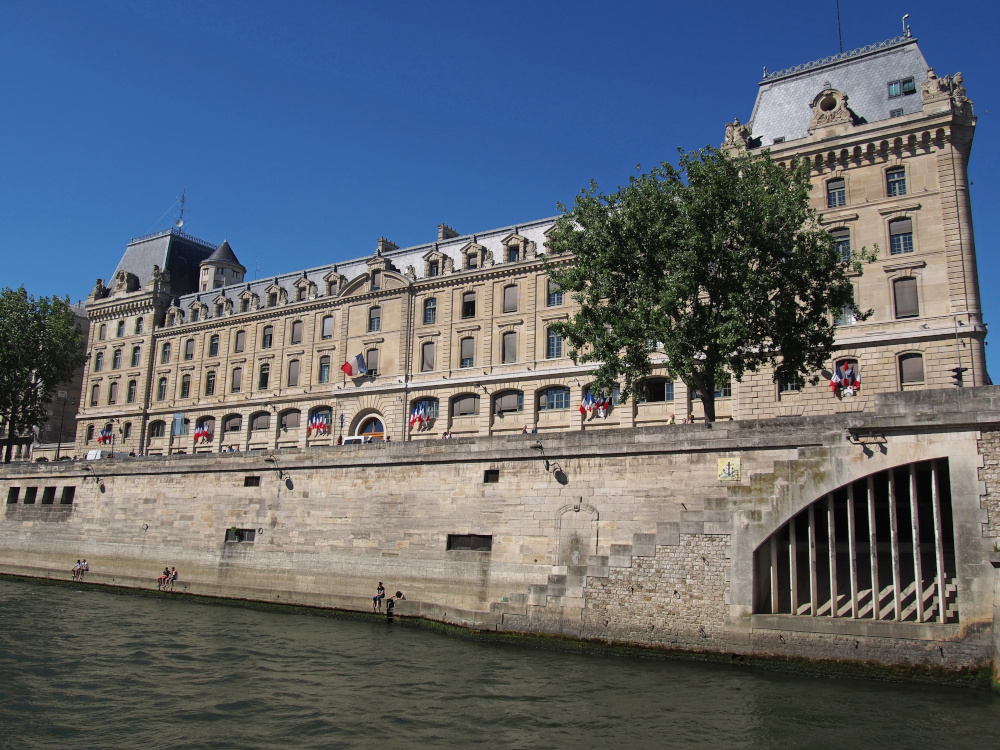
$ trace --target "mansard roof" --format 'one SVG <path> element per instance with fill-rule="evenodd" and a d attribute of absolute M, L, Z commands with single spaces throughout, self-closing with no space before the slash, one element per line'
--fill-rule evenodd
<path fill-rule="evenodd" d="M 140 287 L 144 288 L 151 279 L 154 265 L 170 273 L 171 290 L 176 294 L 186 294 L 197 289 L 198 266 L 217 249 L 215 245 L 182 232 L 174 227 L 160 232 L 132 239 L 111 278 L 115 279 L 121 270 L 134 274 L 139 280 Z"/>
<path fill-rule="evenodd" d="M 927 80 L 928 67 L 914 37 L 902 36 L 887 41 L 771 73 L 766 72 L 761 82 L 750 123 L 753 145 L 770 146 L 778 139 L 790 141 L 806 137 L 813 112 L 810 105 L 817 94 L 825 89 L 833 89 L 847 95 L 850 108 L 864 124 L 890 119 L 891 111 L 901 109 L 904 115 L 922 111 L 920 84 Z M 888 83 L 914 78 L 914 93 L 889 98 Z"/>

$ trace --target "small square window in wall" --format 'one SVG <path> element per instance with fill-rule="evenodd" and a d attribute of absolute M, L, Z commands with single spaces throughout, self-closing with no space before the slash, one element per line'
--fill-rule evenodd
<path fill-rule="evenodd" d="M 484 471 L 484 483 L 498 483 L 499 479 L 500 473 L 498 469 L 488 469 Z"/>
<path fill-rule="evenodd" d="M 25 490 L 24 501 L 23 499 L 24 504 L 35 504 L 36 500 L 37 492 L 37 487 L 27 487 Z"/>
<path fill-rule="evenodd" d="M 17 504 L 19 499 L 20 493 L 20 487 L 9 487 L 7 495 L 7 504 Z"/>
<path fill-rule="evenodd" d="M 447 541 L 447 549 L 450 551 L 458 551 L 462 550 L 487 552 L 492 550 L 492 535 L 458 534 L 449 534 Z"/>
<path fill-rule="evenodd" d="M 49 505 L 54 504 L 55 495 L 56 491 L 56 487 L 49 486 L 43 489 L 41 504 L 45 504 Z"/>
<path fill-rule="evenodd" d="M 252 543 L 255 541 L 256 533 L 256 529 L 242 529 L 234 527 L 226 530 L 225 541 L 235 543 Z"/>
<path fill-rule="evenodd" d="M 245 476 L 244 481 L 244 487 L 259 487 L 261 482 L 260 476 Z"/>
<path fill-rule="evenodd" d="M 63 488 L 61 495 L 60 504 L 67 505 L 72 505 L 74 501 L 76 488 L 75 486 L 69 486 Z"/>
<path fill-rule="evenodd" d="M 901 108 L 896 109 L 892 109 L 889 114 L 890 118 L 902 117 L 905 111 Z"/>

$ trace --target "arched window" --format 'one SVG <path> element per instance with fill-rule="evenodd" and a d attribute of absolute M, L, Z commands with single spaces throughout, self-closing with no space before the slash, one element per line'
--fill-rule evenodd
<path fill-rule="evenodd" d="M 270 412 L 261 412 L 253 415 L 251 418 L 251 431 L 256 432 L 267 430 L 270 426 Z"/>
<path fill-rule="evenodd" d="M 550 359 L 561 358 L 563 347 L 562 335 L 551 328 L 547 329 L 546 350 L 546 358 Z"/>
<path fill-rule="evenodd" d="M 906 277 L 897 279 L 893 281 L 893 289 L 895 308 L 895 317 L 899 319 L 919 316 L 919 308 L 917 290 L 917 279 L 913 277 Z"/>
<path fill-rule="evenodd" d="M 287 376 L 287 386 L 291 387 L 298 386 L 299 382 L 299 373 L 300 361 L 296 359 L 288 361 Z"/>
<path fill-rule="evenodd" d="M 291 329 L 291 335 L 290 344 L 297 344 L 301 343 L 303 326 L 302 321 L 293 321 Z"/>
<path fill-rule="evenodd" d="M 831 236 L 833 237 L 836 249 L 844 262 L 849 262 L 851 258 L 850 230 L 846 228 L 839 228 L 830 231 Z"/>
<path fill-rule="evenodd" d="M 436 419 L 439 415 L 439 402 L 438 398 L 426 397 L 420 399 L 414 400 L 411 405 L 411 415 L 416 414 L 421 414 L 426 419 Z"/>
<path fill-rule="evenodd" d="M 329 434 L 333 427 L 333 413 L 331 407 L 317 407 L 310 412 L 307 427 L 307 435 L 311 432 L 315 435 Z"/>
<path fill-rule="evenodd" d="M 890 251 L 891 255 L 895 255 L 913 252 L 914 248 L 912 226 L 912 220 L 908 218 L 894 219 L 889 224 L 890 246 Z"/>
<path fill-rule="evenodd" d="M 125 321 L 119 321 L 117 325 L 117 329 L 116 334 L 119 338 L 125 335 Z"/>
<path fill-rule="evenodd" d="M 363 422 L 357 434 L 373 440 L 381 441 L 384 437 L 385 432 L 383 422 L 378 417 L 372 417 Z"/>
<path fill-rule="evenodd" d="M 239 415 L 231 415 L 224 418 L 223 423 L 223 431 L 228 434 L 240 432 L 242 427 L 242 417 Z"/>
<path fill-rule="evenodd" d="M 140 365 L 141 351 L 141 346 L 134 346 L 132 350 L 131 357 L 131 367 L 137 367 Z"/>
<path fill-rule="evenodd" d="M 206 373 L 205 388 L 205 395 L 210 396 L 214 395 L 216 386 L 216 372 L 213 370 Z"/>
<path fill-rule="evenodd" d="M 99 384 L 94 383 L 92 387 L 91 393 L 90 406 L 97 406 L 99 401 L 99 394 L 100 388 Z"/>
<path fill-rule="evenodd" d="M 372 348 L 367 351 L 366 356 L 366 363 L 367 375 L 371 377 L 376 377 L 379 373 L 379 350 L 376 348 Z"/>
<path fill-rule="evenodd" d="M 149 438 L 161 438 L 165 436 L 166 430 L 166 426 L 164 420 L 157 420 L 150 423 L 149 428 Z"/>
<path fill-rule="evenodd" d="M 161 348 L 161 364 L 165 364 L 169 363 L 171 354 L 171 344 L 168 342 L 164 342 Z"/>
<path fill-rule="evenodd" d="M 264 349 L 268 349 L 272 347 L 273 343 L 273 326 L 268 325 L 263 328 L 261 348 Z"/>
<path fill-rule="evenodd" d="M 462 300 L 462 318 L 474 318 L 476 315 L 476 293 L 473 291 L 463 293 Z"/>
<path fill-rule="evenodd" d="M 836 178 L 828 181 L 827 186 L 828 208 L 834 208 L 841 207 L 846 205 L 846 183 L 844 178 Z"/>
<path fill-rule="evenodd" d="M 118 382 L 113 382 L 109 384 L 108 397 L 108 404 L 111 405 L 115 404 L 117 400 L 118 386 Z"/>
<path fill-rule="evenodd" d="M 322 340 L 328 340 L 333 338 L 333 326 L 334 318 L 332 315 L 328 315 L 322 318 Z"/>
<path fill-rule="evenodd" d="M 115 349 L 113 353 L 112 365 L 112 369 L 120 369 L 121 363 L 122 349 Z"/>
<path fill-rule="evenodd" d="M 620 391 L 620 385 L 616 382 L 612 387 L 610 399 L 613 406 L 617 406 L 621 404 Z M 599 393 L 595 392 L 592 386 L 584 388 L 583 395 L 585 401 L 587 396 L 592 391 L 595 400 L 599 398 L 607 397 L 607 390 L 603 390 Z M 665 391 L 670 397 L 664 400 L 673 401 L 673 382 L 669 380 Z"/>
<path fill-rule="evenodd" d="M 519 390 L 511 390 L 495 394 L 493 404 L 493 413 L 500 416 L 507 413 L 515 413 L 523 411 L 523 392 Z"/>
<path fill-rule="evenodd" d="M 515 284 L 504 287 L 503 292 L 503 313 L 512 313 L 517 312 L 518 306 L 518 286 Z"/>
<path fill-rule="evenodd" d="M 94 372 L 100 372 L 103 368 L 104 355 L 103 352 L 98 352 L 95 354 L 94 365 Z"/>
<path fill-rule="evenodd" d="M 180 397 L 185 399 L 190 397 L 191 377 L 189 374 L 184 374 L 181 379 L 181 390 Z"/>
<path fill-rule="evenodd" d="M 380 308 L 376 306 L 371 308 L 369 311 L 368 324 L 368 332 L 375 332 L 380 331 L 381 325 L 381 312 Z"/>
<path fill-rule="evenodd" d="M 263 390 L 267 389 L 269 386 L 270 363 L 261 363 L 259 368 L 258 385 L 258 389 Z"/>
<path fill-rule="evenodd" d="M 215 419 L 212 417 L 203 417 L 197 420 L 195 437 L 196 441 L 207 442 L 211 439 L 215 431 Z"/>
<path fill-rule="evenodd" d="M 844 396 L 856 396 L 860 389 L 860 371 L 858 361 L 852 358 L 847 358 L 836 361 L 833 379 L 834 390 Z"/>
<path fill-rule="evenodd" d="M 281 413 L 279 419 L 279 428 L 283 431 L 298 429 L 300 425 L 301 413 L 298 409 L 290 409 Z"/>
<path fill-rule="evenodd" d="M 425 325 L 436 323 L 436 298 L 432 297 L 424 300 L 424 312 L 423 321 Z"/>
<path fill-rule="evenodd" d="M 502 334 L 502 348 L 501 355 L 502 363 L 513 363 L 517 361 L 517 335 L 516 331 L 509 331 Z"/>
<path fill-rule="evenodd" d="M 637 394 L 637 400 L 640 402 L 652 403 L 663 402 L 672 402 L 674 399 L 674 384 L 671 379 L 660 377 L 651 377 L 644 381 Z"/>
<path fill-rule="evenodd" d="M 195 348 L 195 342 L 193 338 L 185 341 L 184 356 L 184 361 L 189 361 L 194 358 Z"/>
<path fill-rule="evenodd" d="M 102 323 L 99 328 L 98 333 L 98 339 L 102 341 L 106 339 L 106 334 L 107 328 L 106 324 Z"/>
<path fill-rule="evenodd" d="M 421 372 L 429 372 L 434 370 L 435 364 L 435 341 L 426 341 L 421 346 Z"/>
<path fill-rule="evenodd" d="M 241 391 L 242 383 L 242 367 L 236 367 L 232 370 L 231 383 L 231 393 L 238 393 Z"/>
<path fill-rule="evenodd" d="M 95 430 L 94 425 L 88 425 L 86 432 L 86 437 L 85 439 L 88 444 L 93 440 Z"/>
<path fill-rule="evenodd" d="M 137 380 L 129 380 L 127 386 L 127 403 L 134 403 L 136 399 L 137 393 Z"/>
<path fill-rule="evenodd" d="M 143 318 L 140 317 L 135 320 L 135 325 L 134 330 L 136 335 L 139 335 L 143 333 Z"/>
<path fill-rule="evenodd" d="M 460 340 L 460 367 L 465 368 L 469 368 L 474 366 L 474 356 L 475 342 L 473 337 L 467 337 Z"/>
<path fill-rule="evenodd" d="M 537 400 L 539 411 L 568 409 L 570 404 L 570 395 L 568 387 L 554 386 L 539 392 Z"/>
<path fill-rule="evenodd" d="M 330 382 L 331 358 L 325 355 L 319 358 L 318 383 L 326 383 Z"/>
<path fill-rule="evenodd" d="M 924 383 L 923 359 L 921 354 L 917 353 L 908 353 L 899 356 L 899 375 L 901 385 Z"/>
<path fill-rule="evenodd" d="M 157 389 L 157 400 L 161 401 L 166 398 L 167 384 L 167 377 L 159 377 Z"/>
<path fill-rule="evenodd" d="M 219 352 L 219 348 L 220 338 L 218 334 L 214 334 L 210 337 L 209 344 L 209 356 L 218 356 Z"/>
<path fill-rule="evenodd" d="M 479 410 L 479 396 L 475 394 L 463 394 L 452 398 L 451 405 L 451 411 L 452 417 L 468 416 L 477 414 Z"/>

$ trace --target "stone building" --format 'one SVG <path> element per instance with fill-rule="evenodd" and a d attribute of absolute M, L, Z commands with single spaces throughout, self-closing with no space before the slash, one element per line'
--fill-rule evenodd
<path fill-rule="evenodd" d="M 92 326 L 77 437 L 77 452 L 92 448 L 103 431 L 126 449 L 159 454 L 331 445 L 341 436 L 368 435 L 398 440 L 515 433 L 535 427 L 543 432 L 661 424 L 689 413 L 700 418 L 700 405 L 682 382 L 671 382 L 662 361 L 642 403 L 614 401 L 607 412 L 580 413 L 590 384 L 587 367 L 574 365 L 550 324 L 574 313 L 573 301 L 549 282 L 540 257 L 553 218 L 463 236 L 442 223 L 435 241 L 402 249 L 382 237 L 371 256 L 250 282 L 228 242 L 218 247 L 175 230 L 131 240 L 108 288 L 100 280 L 86 303 Z M 840 321 L 836 354 L 816 385 L 776 382 L 767 370 L 721 387 L 716 415 L 741 419 L 869 410 L 876 392 L 951 387 L 956 367 L 969 387 L 988 383 L 966 168 L 976 121 L 960 75 L 937 77 L 909 35 L 764 76 L 749 123 L 727 124 L 724 148 L 768 149 L 779 163 L 802 157 L 812 164 L 814 206 L 846 255 L 855 247 L 879 245 L 879 256 L 855 282 L 859 308 L 875 310 L 863 323 L 846 312 Z M 829 380 L 850 363 L 861 389 L 830 388 Z M 427 418 L 411 426 L 415 411 Z"/>

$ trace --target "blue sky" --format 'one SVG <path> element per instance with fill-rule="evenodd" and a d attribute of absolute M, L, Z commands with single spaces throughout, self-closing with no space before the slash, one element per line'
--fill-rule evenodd
<path fill-rule="evenodd" d="M 444 3 L 111 2 L 5 2 L 0 9 L 0 285 L 25 285 L 30 292 L 84 298 L 97 277 L 109 277 L 130 238 L 170 227 L 181 190 L 187 190 L 187 231 L 215 243 L 227 238 L 250 273 L 265 276 L 372 253 L 379 235 L 405 246 L 433 240 L 441 221 L 466 234 L 548 216 L 593 178 L 606 190 L 625 181 L 636 165 L 675 159 L 677 149 L 720 144 L 727 120 L 748 120 L 764 65 L 774 70 L 838 52 L 835 2 L 685 3 L 622 2 Z M 970 167 L 979 267 L 987 323 L 1000 319 L 1000 300 L 992 296 L 1000 265 L 993 250 L 1000 236 L 997 122 L 1000 110 L 995 28 L 1000 17 L 996 3 L 840 0 L 844 48 L 851 49 L 898 35 L 905 12 L 929 64 L 942 76 L 961 70 L 980 119 Z M 999 343 L 988 353 L 991 374 L 1000 374 Z"/>

